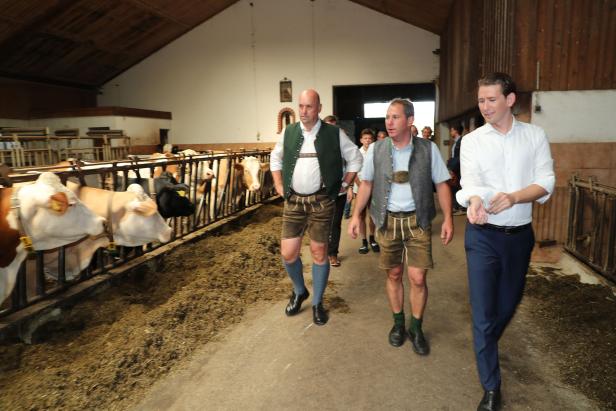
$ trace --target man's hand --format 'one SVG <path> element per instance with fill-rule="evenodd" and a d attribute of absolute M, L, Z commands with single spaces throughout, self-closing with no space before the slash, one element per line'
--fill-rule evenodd
<path fill-rule="evenodd" d="M 491 214 L 497 214 L 512 207 L 515 203 L 515 199 L 513 195 L 506 193 L 500 192 L 493 196 L 493 197 L 490 201 L 489 206 L 487 212 Z"/>
<path fill-rule="evenodd" d="M 449 219 L 445 219 L 442 225 L 441 230 L 441 237 L 442 243 L 443 245 L 447 245 L 452 240 L 454 232 L 453 222 L 452 218 L 447 218 Z"/>
<path fill-rule="evenodd" d="M 349 187 L 347 191 L 346 200 L 347 202 L 351 202 L 353 198 L 353 191 L 351 187 Z"/>
<path fill-rule="evenodd" d="M 358 237 L 360 224 L 359 217 L 355 216 L 354 215 L 348 225 L 347 231 L 350 236 L 352 239 L 356 239 Z"/>
<path fill-rule="evenodd" d="M 284 192 L 283 185 L 281 184 L 275 184 L 275 189 L 279 196 L 283 197 L 284 196 Z"/>
<path fill-rule="evenodd" d="M 483 205 L 483 202 L 480 197 L 476 196 L 472 196 L 469 201 L 469 205 L 467 209 L 467 215 L 468 219 L 471 224 L 478 224 L 482 225 L 486 223 L 488 218 L 488 214 L 486 210 Z"/>

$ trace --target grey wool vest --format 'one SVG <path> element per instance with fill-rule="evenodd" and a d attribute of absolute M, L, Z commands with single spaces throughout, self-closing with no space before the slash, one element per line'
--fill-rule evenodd
<path fill-rule="evenodd" d="M 429 228 L 436 213 L 434 201 L 431 171 L 431 141 L 413 137 L 412 141 L 413 147 L 408 167 L 411 190 L 416 207 L 416 214 L 418 225 L 424 229 Z M 387 206 L 391 189 L 393 170 L 393 144 L 389 137 L 375 143 L 373 155 L 374 165 L 374 174 L 371 205 L 371 215 L 377 228 L 383 228 L 386 222 L 386 216 Z"/>

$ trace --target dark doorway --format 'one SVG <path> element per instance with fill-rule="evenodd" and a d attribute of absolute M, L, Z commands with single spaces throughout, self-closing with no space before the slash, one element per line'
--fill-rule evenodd
<path fill-rule="evenodd" d="M 364 118 L 364 104 L 371 103 L 387 102 L 397 97 L 408 98 L 413 102 L 426 101 L 435 101 L 436 91 L 433 83 L 418 83 L 414 84 L 390 84 L 368 85 L 333 86 L 333 103 L 334 113 L 340 120 L 340 125 L 349 133 L 349 137 L 354 138 L 354 142 L 358 142 L 360 131 L 365 128 L 371 128 L 376 131 L 384 129 L 384 118 Z"/>

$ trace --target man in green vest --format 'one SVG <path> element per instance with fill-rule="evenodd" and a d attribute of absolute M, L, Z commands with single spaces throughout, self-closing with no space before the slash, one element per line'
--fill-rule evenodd
<path fill-rule="evenodd" d="M 389 137 L 372 144 L 366 155 L 360 177 L 361 181 L 354 212 L 348 231 L 352 238 L 356 238 L 359 230 L 361 212 L 366 206 L 371 195 L 370 212 L 377 228 L 377 240 L 381 248 L 379 267 L 387 272 L 386 288 L 390 305 L 393 312 L 394 325 L 389 334 L 389 343 L 397 348 L 404 343 L 407 333 L 405 329 L 403 273 L 406 259 L 410 287 L 411 319 L 408 332 L 415 353 L 426 356 L 429 352 L 429 346 L 422 329 L 422 321 L 428 295 L 426 280 L 427 270 L 433 267 L 431 247 L 431 223 L 436 214 L 432 183 L 436 185 L 439 203 L 444 215 L 440 236 L 443 244 L 448 244 L 453 237 L 452 200 L 447 180 L 451 177 L 436 145 L 430 140 L 411 136 L 411 129 L 414 119 L 414 106 L 408 99 L 394 99 L 389 105 L 385 122 Z"/>
<path fill-rule="evenodd" d="M 270 167 L 277 193 L 285 198 L 283 217 L 281 252 L 284 265 L 293 283 L 293 291 L 289 302 L 285 310 L 286 315 L 293 316 L 299 312 L 302 304 L 310 295 L 305 286 L 303 275 L 303 264 L 300 256 L 301 242 L 304 232 L 308 232 L 310 239 L 310 249 L 312 257 L 313 296 L 312 303 L 314 324 L 323 325 L 328 321 L 328 316 L 322 304 L 322 298 L 327 284 L 330 266 L 327 257 L 327 248 L 335 207 L 335 200 L 339 193 L 346 191 L 362 164 L 362 157 L 357 147 L 340 128 L 323 122 L 318 117 L 321 110 L 320 98 L 316 91 L 309 89 L 301 92 L 299 99 L 299 110 L 300 122 L 292 124 L 286 127 L 283 138 L 276 145 L 271 154 Z M 343 176 L 343 160 L 346 161 L 346 172 Z"/>

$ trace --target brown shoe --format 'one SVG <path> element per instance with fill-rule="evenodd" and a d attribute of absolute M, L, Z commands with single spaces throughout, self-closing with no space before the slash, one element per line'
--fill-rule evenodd
<path fill-rule="evenodd" d="M 341 264 L 340 259 L 339 261 L 338 257 L 335 255 L 327 257 L 329 258 L 329 260 L 330 266 L 337 267 L 339 267 Z"/>

